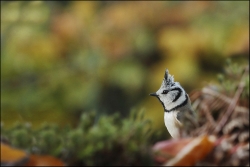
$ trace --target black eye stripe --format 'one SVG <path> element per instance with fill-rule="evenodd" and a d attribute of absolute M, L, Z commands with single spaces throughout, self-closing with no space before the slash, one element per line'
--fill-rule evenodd
<path fill-rule="evenodd" d="M 179 88 L 174 88 L 173 90 L 172 88 L 172 92 L 174 90 L 178 91 L 177 95 L 175 97 L 172 102 L 174 102 L 179 99 L 183 91 Z"/>
<path fill-rule="evenodd" d="M 177 91 L 181 93 L 182 92 L 181 88 L 177 88 L 179 87 L 168 90 L 163 90 L 162 94 L 168 94 L 168 92 L 175 91 Z M 178 92 L 178 94 L 179 94 L 179 93 Z M 177 99 L 176 98 L 176 100 L 177 100 Z M 174 99 L 174 101 L 175 101 L 175 100 Z"/>
<path fill-rule="evenodd" d="M 163 94 L 166 94 L 172 91 L 175 91 L 182 92 L 181 88 L 176 87 L 176 88 L 171 89 L 168 91 L 169 90 L 165 90 L 161 93 Z"/>
<path fill-rule="evenodd" d="M 177 88 L 174 88 L 166 92 L 165 91 L 167 90 L 164 90 L 162 94 L 167 94 L 169 92 L 174 91 L 178 91 L 177 95 L 175 96 L 172 102 L 173 102 L 177 101 L 180 97 L 183 91 L 181 88 L 175 87 Z"/>
<path fill-rule="evenodd" d="M 180 91 L 181 92 L 182 91 L 181 88 L 177 87 L 170 90 L 171 91 Z"/>

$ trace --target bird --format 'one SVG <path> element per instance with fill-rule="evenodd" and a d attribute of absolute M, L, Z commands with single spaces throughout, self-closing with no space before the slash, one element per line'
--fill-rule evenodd
<path fill-rule="evenodd" d="M 157 92 L 148 94 L 151 96 L 155 96 L 161 103 L 164 109 L 164 122 L 167 129 L 172 138 L 178 138 L 182 137 L 182 134 L 185 134 L 183 130 L 184 129 L 190 129 L 192 127 L 197 127 L 198 125 L 196 119 L 197 121 L 196 115 L 193 109 L 192 108 L 190 99 L 188 95 L 180 84 L 179 82 L 175 82 L 173 76 L 169 74 L 169 72 L 167 68 L 161 85 L 158 91 Z"/>

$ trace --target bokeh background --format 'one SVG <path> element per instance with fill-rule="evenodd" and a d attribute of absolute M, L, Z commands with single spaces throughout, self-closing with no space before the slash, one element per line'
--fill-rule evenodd
<path fill-rule="evenodd" d="M 163 108 L 156 98 L 150 97 L 149 93 L 155 92 L 160 87 L 166 67 L 183 88 L 189 93 L 211 82 L 216 82 L 217 74 L 223 71 L 223 65 L 226 59 L 230 58 L 236 62 L 248 63 L 249 55 L 249 1 L 161 1 L 157 2 L 147 1 L 134 2 L 130 1 L 125 2 L 73 1 L 52 2 L 46 1 L 35 1 L 5 2 L 1 1 L 1 122 L 4 126 L 9 127 L 18 122 L 30 122 L 35 128 L 45 122 L 52 122 L 61 126 L 77 124 L 80 115 L 85 112 L 96 111 L 100 117 L 104 114 L 111 114 L 119 112 L 123 117 L 127 117 L 131 110 L 144 110 L 146 118 L 152 120 L 153 129 L 165 130 L 163 118 Z"/>

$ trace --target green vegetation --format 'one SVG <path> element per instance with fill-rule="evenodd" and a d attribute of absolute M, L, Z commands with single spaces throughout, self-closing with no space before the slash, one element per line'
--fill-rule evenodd
<path fill-rule="evenodd" d="M 245 63 L 247 63 L 248 62 L 241 63 L 241 64 L 233 62 L 232 61 L 231 59 L 227 59 L 226 62 L 226 66 L 224 70 L 224 74 L 218 74 L 217 76 L 222 90 L 220 91 L 224 94 L 231 97 L 234 95 L 238 87 L 240 82 L 242 82 L 244 85 L 244 90 L 241 95 L 241 99 L 249 99 L 249 65 Z"/>
<path fill-rule="evenodd" d="M 65 161 L 69 165 L 149 165 L 153 165 L 153 158 L 151 150 L 151 146 L 153 142 L 160 134 L 153 132 L 150 128 L 151 126 L 149 121 L 144 119 L 142 111 L 137 113 L 133 111 L 128 118 L 122 120 L 118 113 L 110 116 L 102 116 L 98 118 L 95 112 L 83 113 L 80 118 L 78 126 L 74 128 L 70 127 L 59 128 L 57 125 L 46 123 L 41 127 L 35 130 L 34 130 L 30 124 L 19 124 L 9 129 L 1 128 L 2 135 L 14 146 L 25 150 L 31 153 L 52 155 L 60 158 Z"/>

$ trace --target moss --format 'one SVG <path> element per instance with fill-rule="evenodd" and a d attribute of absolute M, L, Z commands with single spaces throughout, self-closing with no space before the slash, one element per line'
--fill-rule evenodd
<path fill-rule="evenodd" d="M 153 165 L 153 158 L 151 154 L 150 147 L 151 140 L 155 134 L 150 130 L 150 125 L 148 120 L 143 120 L 143 112 L 134 113 L 137 111 L 132 111 L 129 118 L 122 118 L 117 114 L 108 116 L 106 115 L 101 116 L 97 122 L 96 120 L 97 114 L 94 112 L 86 112 L 81 115 L 78 126 L 73 128 L 71 127 L 60 128 L 54 125 L 46 123 L 38 129 L 34 130 L 29 126 L 19 124 L 7 130 L 2 127 L 3 131 L 2 136 L 8 139 L 13 146 L 24 149 L 31 153 L 48 154 L 60 158 L 70 165 Z"/>

